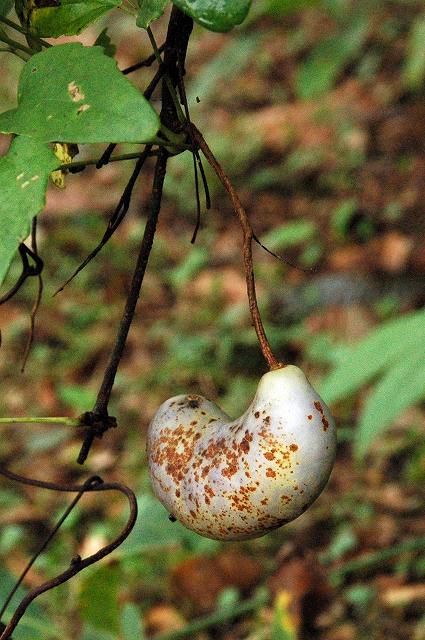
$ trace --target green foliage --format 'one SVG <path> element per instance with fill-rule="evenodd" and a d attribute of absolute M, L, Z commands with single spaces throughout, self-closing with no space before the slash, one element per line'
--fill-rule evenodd
<path fill-rule="evenodd" d="M 165 508 L 151 495 L 145 494 L 138 497 L 139 523 L 119 549 L 118 554 L 125 558 L 140 557 L 141 554 L 149 554 L 160 549 L 164 552 L 168 549 L 173 552 L 180 545 L 197 553 L 216 551 L 220 546 L 219 542 L 202 537 L 184 527 L 178 522 L 171 522 Z"/>
<path fill-rule="evenodd" d="M 292 597 L 289 591 L 283 590 L 277 594 L 274 609 L 274 615 L 271 630 L 271 640 L 297 640 L 298 635 L 296 629 L 295 623 L 293 619 L 293 615 L 291 611 L 291 603 Z"/>
<path fill-rule="evenodd" d="M 309 240 L 312 240 L 316 234 L 316 225 L 310 220 L 305 219 L 303 220 L 295 221 L 290 223 L 286 223 L 273 229 L 262 237 L 263 244 L 272 250 L 277 250 L 299 245 Z"/>
<path fill-rule="evenodd" d="M 222 590 L 218 596 L 216 603 L 217 609 L 227 609 L 231 608 L 235 606 L 239 603 L 241 599 L 239 590 L 234 587 L 227 587 Z"/>
<path fill-rule="evenodd" d="M 152 22 L 161 17 L 166 7 L 169 3 L 169 0 L 138 0 L 139 5 L 139 9 L 137 18 L 136 23 L 139 27 L 146 29 L 149 27 Z"/>
<path fill-rule="evenodd" d="M 336 239 L 342 241 L 347 237 L 347 232 L 350 221 L 358 208 L 358 201 L 354 198 L 349 198 L 341 202 L 333 212 L 331 220 L 331 227 Z"/>
<path fill-rule="evenodd" d="M 84 627 L 80 640 L 117 640 L 117 635 L 109 633 L 105 630 L 99 630 L 95 628 L 88 624 Z"/>
<path fill-rule="evenodd" d="M 377 594 L 376 589 L 367 585 L 357 584 L 345 590 L 344 597 L 349 604 L 357 609 L 359 613 L 364 615 L 369 609 L 371 603 Z"/>
<path fill-rule="evenodd" d="M 100 33 L 96 39 L 94 46 L 101 46 L 103 49 L 105 54 L 113 58 L 116 52 L 116 46 L 112 42 L 110 37 L 108 33 L 108 28 L 104 28 Z"/>
<path fill-rule="evenodd" d="M 6 16 L 12 9 L 14 5 L 14 0 L 0 0 L 0 15 Z"/>
<path fill-rule="evenodd" d="M 310 99 L 320 97 L 333 86 L 336 80 L 347 64 L 353 60 L 360 52 L 370 29 L 370 21 L 369 16 L 362 13 L 354 15 L 353 19 L 343 31 L 319 41 L 298 71 L 296 82 L 296 89 L 298 96 L 302 99 Z"/>
<path fill-rule="evenodd" d="M 98 18 L 121 4 L 121 0 L 61 0 L 60 6 L 35 8 L 31 13 L 31 32 L 38 36 L 55 38 L 64 35 L 75 35 L 79 33 L 88 25 Z"/>
<path fill-rule="evenodd" d="M 58 160 L 50 149 L 44 144 L 19 135 L 13 142 L 7 155 L 0 158 L 0 181 L 2 185 L 0 196 L 0 212 L 2 230 L 0 236 L 0 285 L 4 279 L 12 259 L 20 242 L 24 240 L 28 235 L 32 218 L 43 209 L 45 202 L 45 194 L 49 173 L 58 166 Z"/>
<path fill-rule="evenodd" d="M 70 432 L 69 428 L 59 429 L 61 428 L 39 433 L 35 432 L 31 434 L 25 447 L 28 453 L 36 454 L 41 451 L 45 452 L 57 448 L 61 443 L 69 441 Z"/>
<path fill-rule="evenodd" d="M 146 99 L 119 71 L 115 61 L 106 55 L 101 47 L 85 47 L 78 43 L 70 43 L 53 47 L 33 56 L 24 66 L 20 79 L 18 93 L 18 108 L 0 115 L 0 130 L 7 133 L 19 133 L 44 141 L 62 141 L 79 143 L 110 142 L 148 142 L 154 138 L 159 128 L 159 118 Z M 107 94 L 114 94 L 114 101 L 104 100 Z"/>
<path fill-rule="evenodd" d="M 194 278 L 208 262 L 209 257 L 209 253 L 204 247 L 194 247 L 187 255 L 169 274 L 169 280 L 173 287 L 177 289 L 184 286 Z"/>
<path fill-rule="evenodd" d="M 59 384 L 57 388 L 58 397 L 64 404 L 68 406 L 74 411 L 78 413 L 84 411 L 85 407 L 93 405 L 96 398 L 96 392 L 82 385 L 76 384 Z"/>
<path fill-rule="evenodd" d="M 254 32 L 250 33 L 242 32 L 235 38 L 230 40 L 210 62 L 204 65 L 197 76 L 191 83 L 188 89 L 188 98 L 189 102 L 193 102 L 197 96 L 201 96 L 203 100 L 207 100 L 216 88 L 218 83 L 223 82 L 229 82 L 245 69 L 252 57 L 256 55 L 258 49 L 261 41 L 258 34 Z"/>
<path fill-rule="evenodd" d="M 139 610 L 133 603 L 126 603 L 122 610 L 121 619 L 121 632 L 122 640 L 144 640 L 144 633 Z"/>
<path fill-rule="evenodd" d="M 320 392 L 328 403 L 333 403 L 350 395 L 379 375 L 381 379 L 370 393 L 363 410 L 355 437 L 354 447 L 357 456 L 362 457 L 376 437 L 405 409 L 425 397 L 425 312 L 421 310 L 387 322 L 358 344 L 344 352 L 342 357 L 320 387 Z"/>
<path fill-rule="evenodd" d="M 327 550 L 320 557 L 321 562 L 326 563 L 330 563 L 340 559 L 345 555 L 355 550 L 358 542 L 357 537 L 351 525 L 344 523 L 338 528 L 333 537 Z"/>
<path fill-rule="evenodd" d="M 247 15 L 251 4 L 251 0 L 221 0 L 221 3 L 214 0 L 173 0 L 175 5 L 190 16 L 197 22 L 211 31 L 226 32 L 230 30 L 235 26 L 243 22 Z"/>
<path fill-rule="evenodd" d="M 423 13 L 416 17 L 411 29 L 408 47 L 408 53 L 403 74 L 405 82 L 410 89 L 416 90 L 420 88 L 425 78 L 425 13 Z"/>
<path fill-rule="evenodd" d="M 52 627 L 51 622 L 46 615 L 43 610 L 37 603 L 33 603 L 29 607 L 25 616 L 13 635 L 14 640 L 34 640 L 40 638 L 47 640 L 56 639 L 60 637 L 56 630 Z M 0 601 L 4 603 L 12 588 L 15 586 L 16 576 L 11 575 L 6 569 L 0 567 Z M 26 595 L 26 589 L 19 588 L 12 601 L 8 611 L 14 611 L 20 601 Z M 9 619 L 7 613 L 3 622 Z"/>
<path fill-rule="evenodd" d="M 257 1 L 252 10 L 252 14 L 256 17 L 263 15 L 269 15 L 275 17 L 282 16 L 302 9 L 308 7 L 317 5 L 322 1 L 320 0 L 258 0 Z"/>
<path fill-rule="evenodd" d="M 356 450 L 359 455 L 365 453 L 369 444 L 375 437 L 377 433 L 384 428 L 405 409 L 425 398 L 425 346 L 423 341 L 401 355 L 401 361 L 394 362 L 391 368 L 387 370 L 383 377 L 375 386 L 365 405 L 360 421 L 358 434 L 356 440 Z M 425 328 L 422 333 L 422 341 L 425 337 Z"/>
<path fill-rule="evenodd" d="M 79 610 L 81 614 L 81 618 L 88 623 L 95 629 L 102 631 L 117 633 L 119 629 L 119 625 L 120 609 L 118 601 L 118 594 L 121 583 L 119 566 L 113 566 L 103 565 L 95 570 L 88 572 L 83 580 L 79 596 Z M 102 606 L 98 607 L 101 601 Z"/>

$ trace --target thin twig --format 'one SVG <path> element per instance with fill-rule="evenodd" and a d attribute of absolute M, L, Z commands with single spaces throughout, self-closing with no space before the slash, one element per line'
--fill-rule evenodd
<path fill-rule="evenodd" d="M 252 246 L 252 242 L 254 238 L 254 233 L 244 208 L 237 193 L 226 174 L 212 152 L 199 130 L 192 124 L 188 125 L 192 130 L 192 134 L 196 142 L 229 195 L 243 231 L 243 253 L 248 296 L 250 312 L 260 345 L 263 354 L 271 370 L 280 368 L 284 365 L 276 359 L 272 351 L 264 329 L 257 303 L 253 265 Z"/>
<path fill-rule="evenodd" d="M 4 16 L 0 15 L 0 21 L 9 27 L 17 31 L 26 36 L 29 36 L 38 42 L 43 46 L 47 48 L 51 47 L 52 45 L 46 41 L 30 33 L 26 29 L 14 22 L 10 20 Z"/>
<path fill-rule="evenodd" d="M 168 155 L 165 150 L 160 150 L 157 160 L 153 184 L 150 214 L 147 220 L 141 245 L 122 319 L 118 329 L 116 340 L 114 344 L 93 411 L 93 415 L 106 416 L 108 412 L 108 405 L 116 374 L 125 346 L 128 334 L 134 315 L 152 246 L 155 234 L 158 217 L 160 209 Z M 94 430 L 89 430 L 84 441 L 77 461 L 82 465 L 85 461 L 95 436 Z"/>
<path fill-rule="evenodd" d="M 193 244 L 195 243 L 201 223 L 201 209 L 199 188 L 198 165 L 199 152 L 189 127 L 189 135 L 191 140 L 193 165 L 194 171 L 195 188 L 196 210 L 197 214 L 195 227 L 192 235 L 191 242 Z M 191 122 L 189 107 L 186 94 L 183 77 L 184 73 L 184 69 L 182 69 L 180 61 L 178 59 L 179 90 L 180 94 L 180 98 L 183 104 L 187 123 Z"/>
<path fill-rule="evenodd" d="M 0 469 L 0 474 L 7 478 L 27 485 L 56 491 L 67 492 L 118 491 L 126 496 L 129 503 L 130 511 L 127 522 L 119 535 L 110 543 L 95 553 L 86 558 L 82 559 L 78 556 L 73 557 L 68 569 L 29 592 L 20 603 L 9 622 L 0 635 L 0 640 L 8 640 L 28 607 L 38 596 L 66 582 L 85 568 L 97 562 L 111 553 L 126 539 L 131 532 L 137 519 L 137 500 L 132 490 L 124 484 L 118 483 L 103 483 L 102 479 L 97 477 L 90 478 L 84 485 L 59 485 L 52 483 L 24 477 L 4 469 Z"/>
<path fill-rule="evenodd" d="M 14 50 L 19 50 L 31 56 L 36 52 L 28 47 L 8 37 L 5 33 L 1 32 L 0 33 L 0 40 L 9 46 Z"/>
<path fill-rule="evenodd" d="M 34 554 L 20 575 L 14 586 L 7 597 L 0 611 L 0 620 L 1 620 L 13 597 L 19 588 L 28 573 L 38 558 L 44 551 L 57 533 L 62 525 L 79 501 L 87 489 L 91 486 L 96 486 L 100 483 L 98 477 L 93 477 L 86 481 L 76 496 L 67 508 L 59 520 Z"/>
<path fill-rule="evenodd" d="M 60 166 L 58 169 L 68 171 L 72 173 L 76 173 L 82 170 L 88 166 L 97 166 L 99 163 L 101 158 L 94 158 L 85 160 L 75 161 Z M 117 162 L 136 159 L 140 158 L 145 152 L 133 152 L 135 153 L 130 153 L 113 156 L 108 159 L 108 163 Z M 157 155 L 157 151 L 151 151 L 148 156 L 153 156 Z"/>
<path fill-rule="evenodd" d="M 305 273 L 314 273 L 318 270 L 314 267 L 304 267 L 274 252 L 261 242 L 261 241 L 256 234 L 253 234 L 253 239 L 258 245 L 260 247 L 266 252 L 273 257 L 293 268 L 301 271 Z"/>
<path fill-rule="evenodd" d="M 24 416 L 22 417 L 4 417 L 0 418 L 0 424 L 37 424 L 58 425 L 58 424 L 66 426 L 82 426 L 81 422 L 78 418 L 60 417 L 42 417 Z"/>
<path fill-rule="evenodd" d="M 191 127 L 189 127 L 189 136 L 191 142 L 195 181 L 195 189 L 197 208 L 197 220 L 191 241 L 192 245 L 196 240 L 197 234 L 199 230 L 201 221 L 201 216 L 199 192 L 198 167 L 200 172 L 204 188 L 206 209 L 209 210 L 211 206 L 211 202 L 208 184 L 204 170 L 201 157 L 191 131 Z M 184 82 L 185 69 L 180 60 L 178 60 L 179 90 L 180 96 L 184 109 L 187 123 L 191 123 L 190 111 Z"/>
<path fill-rule="evenodd" d="M 30 315 L 30 329 L 25 349 L 21 369 L 21 373 L 23 373 L 34 341 L 35 333 L 35 323 L 38 310 L 41 302 L 43 291 L 43 281 L 42 274 L 38 272 L 37 276 L 38 280 L 37 293 Z M 38 256 L 37 237 L 37 217 L 34 217 L 32 221 L 31 230 L 31 248 L 35 255 Z"/>
<path fill-rule="evenodd" d="M 38 273 L 37 294 L 35 300 L 31 309 L 30 316 L 30 328 L 28 337 L 23 356 L 21 368 L 21 373 L 24 373 L 27 362 L 34 342 L 35 332 L 35 323 L 37 314 L 41 303 L 43 292 L 43 282 L 42 275 Z"/>
<path fill-rule="evenodd" d="M 43 260 L 23 243 L 21 243 L 18 248 L 22 263 L 22 270 L 21 274 L 16 282 L 9 291 L 0 298 L 0 305 L 3 304 L 16 295 L 25 282 L 28 277 L 36 276 L 40 275 L 43 269 Z M 29 257 L 33 259 L 35 264 L 30 266 Z"/>
<path fill-rule="evenodd" d="M 153 33 L 150 27 L 147 27 L 147 33 L 149 38 L 160 69 L 164 69 L 165 71 L 163 78 L 163 86 L 168 88 L 169 98 L 172 103 L 173 111 L 179 123 L 182 124 L 185 122 L 185 117 L 183 113 L 175 91 L 178 79 L 175 72 L 177 72 L 178 58 L 173 51 L 170 55 L 172 48 L 167 40 L 164 48 L 165 56 L 163 61 Z M 186 50 L 183 55 L 186 56 Z M 171 60 L 172 58 L 172 64 L 169 64 Z M 168 63 L 166 60 L 168 57 Z"/>
<path fill-rule="evenodd" d="M 122 70 L 122 74 L 126 75 L 144 67 L 150 67 L 156 60 L 156 56 L 155 52 L 154 52 L 144 60 L 138 63 L 136 63 Z M 158 49 L 161 54 L 164 49 L 165 44 L 164 42 Z"/>
<path fill-rule="evenodd" d="M 148 145 L 138 159 L 131 176 L 116 208 L 110 219 L 106 230 L 101 240 L 98 244 L 76 269 L 73 273 L 56 291 L 53 295 L 55 296 L 65 288 L 89 263 L 96 256 L 109 240 L 115 232 L 127 213 L 130 205 L 132 193 L 137 179 L 147 158 L 149 157 L 152 146 Z"/>
<path fill-rule="evenodd" d="M 0 53 L 10 53 L 16 56 L 25 62 L 27 62 L 28 58 L 18 51 L 9 46 L 5 46 L 7 47 L 0 47 Z"/>

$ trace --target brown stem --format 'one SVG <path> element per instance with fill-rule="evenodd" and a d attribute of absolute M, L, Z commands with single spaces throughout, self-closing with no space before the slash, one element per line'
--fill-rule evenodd
<path fill-rule="evenodd" d="M 59 521 L 37 554 L 44 549 L 70 512 L 85 492 L 96 491 L 118 491 L 127 497 L 130 509 L 128 520 L 121 532 L 113 541 L 95 553 L 83 559 L 79 555 L 72 558 L 69 568 L 31 591 L 23 598 L 7 625 L 0 626 L 0 640 L 10 639 L 11 635 L 32 601 L 40 595 L 66 582 L 85 568 L 105 557 L 121 545 L 131 532 L 137 519 L 137 500 L 132 490 L 125 485 L 116 482 L 104 483 L 102 479 L 95 476 L 86 481 L 83 485 L 58 485 L 54 483 L 46 482 L 24 477 L 4 469 L 0 469 L 0 474 L 12 480 L 28 485 L 57 491 L 70 492 L 77 492 L 78 494 Z"/>
<path fill-rule="evenodd" d="M 254 238 L 254 233 L 244 208 L 235 189 L 211 150 L 200 131 L 191 123 L 189 126 L 191 130 L 191 134 L 224 187 L 230 196 L 234 210 L 238 217 L 243 233 L 243 254 L 249 306 L 252 319 L 263 355 L 268 365 L 270 370 L 281 368 L 284 364 L 279 362 L 273 353 L 266 335 L 258 307 L 253 266 L 252 246 L 252 242 Z"/>
<path fill-rule="evenodd" d="M 83 416 L 83 422 L 88 428 L 87 433 L 77 460 L 82 465 L 85 461 L 95 438 L 100 437 L 109 428 L 116 425 L 115 419 L 108 416 L 108 405 L 116 374 L 125 346 L 128 334 L 134 315 L 153 241 L 160 209 L 168 155 L 168 151 L 160 148 L 156 165 L 151 204 L 151 212 L 147 222 L 137 263 L 123 315 L 104 375 L 94 408 Z M 164 63 L 157 73 L 158 78 L 166 74 L 162 84 L 162 106 L 160 114 L 161 123 L 173 131 L 179 130 L 180 125 L 176 111 L 176 107 L 167 82 L 171 82 L 172 86 L 176 87 L 179 79 L 178 70 L 178 61 L 184 64 L 189 39 L 193 26 L 193 20 L 181 12 L 174 6 L 171 12 L 166 39 L 164 46 Z"/>
<path fill-rule="evenodd" d="M 108 405 L 118 367 L 123 354 L 127 338 L 134 315 L 154 239 L 158 217 L 160 209 L 168 155 L 165 150 L 160 150 L 157 161 L 152 192 L 152 198 L 150 215 L 146 223 L 145 229 L 137 261 L 123 315 L 117 332 L 117 336 L 108 362 L 94 408 L 91 414 L 95 421 L 97 417 L 102 423 L 108 414 Z M 95 437 L 100 434 L 91 426 L 87 433 L 77 460 L 78 464 L 84 464 Z"/>
<path fill-rule="evenodd" d="M 34 341 L 35 333 L 35 323 L 37 314 L 41 303 L 43 292 L 43 279 L 41 273 L 38 273 L 38 285 L 37 294 L 30 315 L 30 329 L 24 353 L 23 360 L 21 367 L 21 373 L 24 373 L 27 361 Z M 32 219 L 31 236 L 32 250 L 38 257 L 37 234 L 37 216 Z"/>

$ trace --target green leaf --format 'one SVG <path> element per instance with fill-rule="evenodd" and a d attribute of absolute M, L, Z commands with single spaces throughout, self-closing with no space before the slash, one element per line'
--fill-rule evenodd
<path fill-rule="evenodd" d="M 328 564 L 341 559 L 346 554 L 356 549 L 358 542 L 357 536 L 355 533 L 351 524 L 342 524 L 333 535 L 327 550 L 320 554 L 320 562 Z"/>
<path fill-rule="evenodd" d="M 355 438 L 355 452 L 358 458 L 363 457 L 372 442 L 393 420 L 399 416 L 404 409 L 425 398 L 425 347 L 424 343 L 425 329 L 423 329 L 424 336 L 421 342 L 413 342 L 410 352 L 400 354 L 400 359 L 375 386 L 366 403 Z"/>
<path fill-rule="evenodd" d="M 346 31 L 322 40 L 314 47 L 309 56 L 298 72 L 296 80 L 296 89 L 298 96 L 302 99 L 316 98 L 332 88 L 339 75 L 347 64 L 360 52 L 370 27 L 370 16 L 359 16 Z"/>
<path fill-rule="evenodd" d="M 64 35 L 75 35 L 79 33 L 88 25 L 112 9 L 120 5 L 122 0 L 61 0 L 60 6 L 36 8 L 31 12 L 30 22 L 32 34 L 42 37 L 51 37 L 55 38 Z"/>
<path fill-rule="evenodd" d="M 46 145 L 24 137 L 17 137 L 12 143 L 8 153 L 0 159 L 0 183 L 2 187 L 0 194 L 0 285 L 3 281 L 11 261 L 19 245 L 29 234 L 31 220 L 42 210 L 45 204 L 45 195 L 49 173 L 58 166 L 58 160 Z"/>
<path fill-rule="evenodd" d="M 308 7 L 317 5 L 322 0 L 262 0 L 261 2 L 257 0 L 257 3 L 254 5 L 252 10 L 253 16 L 250 13 L 250 19 L 253 17 L 257 18 L 263 15 L 269 15 L 274 17 L 278 17 L 292 13 Z"/>
<path fill-rule="evenodd" d="M 216 89 L 221 82 L 230 82 L 245 70 L 259 48 L 261 41 L 258 33 L 253 33 L 241 32 L 234 38 L 230 39 L 228 43 L 214 56 L 210 62 L 205 62 L 196 77 L 192 79 L 187 94 L 189 103 L 195 103 L 197 95 L 203 100 L 207 100 Z"/>
<path fill-rule="evenodd" d="M 407 51 L 407 58 L 403 74 L 405 82 L 410 89 L 419 89 L 425 77 L 425 12 L 417 17 L 413 23 L 410 34 Z"/>
<path fill-rule="evenodd" d="M 138 0 L 139 10 L 136 22 L 137 26 L 142 28 L 147 29 L 153 21 L 161 17 L 164 12 L 165 8 L 169 2 L 169 0 Z"/>
<path fill-rule="evenodd" d="M 104 630 L 98 631 L 100 630 L 96 629 L 90 624 L 86 624 L 83 629 L 82 633 L 79 640 L 117 640 L 116 634 L 108 633 Z"/>
<path fill-rule="evenodd" d="M 33 56 L 25 65 L 20 78 L 18 92 L 18 108 L 0 115 L 0 130 L 6 133 L 18 133 L 43 141 L 63 141 L 77 143 L 149 142 L 154 138 L 159 128 L 159 117 L 144 97 L 118 69 L 115 61 L 106 55 L 101 47 L 85 47 L 79 43 L 69 43 L 50 48 Z"/>
<path fill-rule="evenodd" d="M 402 357 L 418 344 L 425 340 L 425 311 L 421 310 L 395 319 L 382 325 L 358 344 L 346 351 L 336 367 L 319 386 L 319 392 L 324 398 L 327 403 L 332 403 L 350 395 L 391 364 L 390 363 Z"/>
<path fill-rule="evenodd" d="M 47 640 L 51 638 L 59 638 L 60 634 L 56 630 L 38 603 L 34 602 L 30 606 L 22 620 L 13 634 L 14 640 Z M 17 578 L 11 574 L 4 568 L 0 568 L 0 600 L 3 604 L 14 586 Z M 20 587 L 14 597 L 6 612 L 5 620 L 9 620 L 9 616 L 16 608 L 24 596 L 28 593 L 27 589 Z"/>
<path fill-rule="evenodd" d="M 141 614 L 137 606 L 132 603 L 126 603 L 123 609 L 121 617 L 121 630 L 122 640 L 144 640 L 145 637 L 141 620 Z"/>
<path fill-rule="evenodd" d="M 74 384 L 58 384 L 56 391 L 60 400 L 67 406 L 76 411 L 85 411 L 89 406 L 93 405 L 96 399 L 96 391 L 93 390 L 84 385 Z"/>
<path fill-rule="evenodd" d="M 339 240 L 344 240 L 349 234 L 349 224 L 358 207 L 358 202 L 356 198 L 349 198 L 342 201 L 337 207 L 332 214 L 331 221 L 331 226 L 334 236 Z"/>
<path fill-rule="evenodd" d="M 138 557 L 142 553 L 150 553 L 162 547 L 161 553 L 165 552 L 167 548 L 172 548 L 178 545 L 184 545 L 199 553 L 214 551 L 220 544 L 216 541 L 204 538 L 186 528 L 179 522 L 170 522 L 168 513 L 161 503 L 154 497 L 149 494 L 138 496 L 139 521 L 142 525 L 135 527 L 130 535 L 120 548 L 118 554 L 124 557 Z"/>
<path fill-rule="evenodd" d="M 10 11 L 11 11 L 14 5 L 14 0 L 0 0 L 0 15 L 5 16 L 7 16 Z"/>
<path fill-rule="evenodd" d="M 209 254 L 205 247 L 193 247 L 187 254 L 185 258 L 173 269 L 169 271 L 168 276 L 169 280 L 174 288 L 178 289 L 186 286 L 188 282 L 192 281 L 201 270 L 208 262 Z"/>
<path fill-rule="evenodd" d="M 100 46 L 103 48 L 105 55 L 109 56 L 109 57 L 113 58 L 116 52 L 116 46 L 112 42 L 110 37 L 108 33 L 108 28 L 104 28 L 101 32 L 96 39 L 94 46 Z"/>
<path fill-rule="evenodd" d="M 118 566 L 106 565 L 99 568 L 91 573 L 84 579 L 79 597 L 79 610 L 82 619 L 96 629 L 108 632 L 113 632 L 117 633 L 119 629 L 119 608 L 118 597 L 121 584 L 121 574 Z"/>
<path fill-rule="evenodd" d="M 173 3 L 181 10 L 190 16 L 197 22 L 206 28 L 212 31 L 223 32 L 229 31 L 235 26 L 243 22 L 247 15 L 251 4 L 251 0 L 220 0 L 220 3 L 215 0 L 173 0 Z"/>
<path fill-rule="evenodd" d="M 181 543 L 182 529 L 180 523 L 171 523 L 168 517 L 168 513 L 159 501 L 152 496 L 148 495 L 143 495 L 138 498 L 139 520 L 143 522 L 143 526 L 136 527 L 121 547 L 120 551 L 125 554 L 139 553 L 144 550 L 149 550 L 153 547 L 170 546 Z"/>
<path fill-rule="evenodd" d="M 263 244 L 272 250 L 276 250 L 296 246 L 313 238 L 317 231 L 316 226 L 312 221 L 305 219 L 302 220 L 286 223 L 277 227 L 262 237 L 261 240 Z"/>

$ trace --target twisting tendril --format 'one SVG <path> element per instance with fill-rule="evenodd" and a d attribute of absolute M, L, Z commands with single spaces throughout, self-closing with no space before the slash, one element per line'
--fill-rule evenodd
<path fill-rule="evenodd" d="M 61 485 L 22 476 L 4 468 L 0 468 L 0 475 L 10 480 L 29 486 L 61 492 L 76 492 L 77 494 L 27 565 L 7 598 L 0 611 L 0 621 L 17 590 L 38 557 L 46 548 L 71 512 L 76 506 L 85 493 L 89 492 L 110 491 L 117 491 L 126 496 L 129 504 L 129 516 L 125 525 L 121 532 L 113 541 L 85 559 L 77 555 L 71 559 L 69 567 L 64 571 L 30 591 L 21 601 L 7 624 L 0 622 L 0 640 L 10 639 L 13 632 L 29 606 L 38 596 L 65 583 L 85 568 L 97 562 L 111 553 L 128 537 L 136 522 L 138 510 L 136 498 L 133 491 L 124 484 L 116 482 L 106 483 L 98 476 L 93 476 L 81 485 Z"/>

